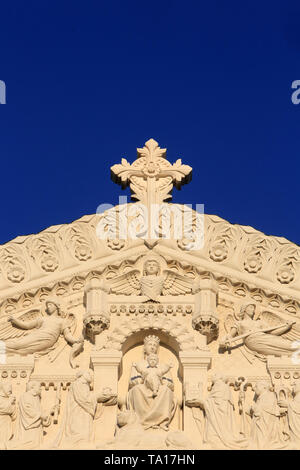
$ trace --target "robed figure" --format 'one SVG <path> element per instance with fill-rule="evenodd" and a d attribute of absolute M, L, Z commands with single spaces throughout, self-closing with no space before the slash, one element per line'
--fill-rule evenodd
<path fill-rule="evenodd" d="M 247 447 L 247 440 L 239 434 L 234 413 L 234 406 L 229 385 L 223 375 L 217 373 L 212 376 L 212 385 L 210 393 L 206 399 L 196 398 L 185 403 L 189 406 L 197 406 L 203 409 L 205 422 L 204 429 L 203 444 L 213 449 L 222 449 L 226 448 L 233 449 L 239 449 Z"/>
<path fill-rule="evenodd" d="M 293 392 L 294 398 L 288 402 L 284 400 L 279 400 L 279 406 L 284 409 L 287 414 L 289 433 L 290 440 L 290 444 L 291 448 L 296 449 L 300 449 L 300 383 L 296 382 L 293 386 Z"/>
<path fill-rule="evenodd" d="M 176 408 L 173 391 L 174 387 L 173 381 L 169 372 L 162 377 L 162 384 L 159 388 L 157 394 L 153 394 L 153 390 L 150 389 L 144 381 L 142 374 L 137 370 L 145 370 L 149 365 L 146 359 L 150 354 L 157 354 L 159 346 L 159 338 L 155 336 L 151 335 L 145 338 L 144 343 L 144 349 L 145 359 L 132 366 L 127 399 L 127 409 L 135 411 L 144 429 L 159 428 L 168 431 L 170 423 L 174 415 Z"/>
<path fill-rule="evenodd" d="M 251 432 L 251 438 L 250 447 L 261 450 L 266 449 L 281 449 L 287 446 L 283 439 L 280 424 L 280 420 L 281 412 L 277 402 L 276 394 L 270 390 L 270 385 L 265 381 L 259 381 L 255 387 L 255 391 L 256 401 L 250 408 L 249 412 L 252 417 Z"/>
<path fill-rule="evenodd" d="M 52 446 L 54 448 L 64 448 L 69 449 L 82 447 L 84 448 L 93 447 L 94 433 L 94 421 L 97 409 L 98 402 L 106 403 L 107 405 L 116 403 L 116 396 L 112 393 L 110 389 L 103 389 L 101 393 L 94 393 L 91 389 L 93 382 L 93 373 L 90 369 L 89 371 L 78 372 L 76 379 L 71 385 L 68 394 L 63 418 L 61 428 Z"/>
<path fill-rule="evenodd" d="M 0 382 L 0 449 L 5 449 L 8 442 L 11 439 L 13 431 L 12 428 L 12 423 L 16 416 L 16 400 L 12 393 L 12 388 L 10 382 Z"/>
<path fill-rule="evenodd" d="M 35 381 L 28 381 L 26 388 L 26 392 L 21 395 L 18 406 L 19 408 L 18 419 L 15 436 L 8 444 L 8 448 L 33 449 L 37 449 L 42 445 L 43 437 L 43 427 L 48 427 L 51 423 L 50 413 L 49 415 L 43 414 L 41 406 L 41 390 L 39 382 Z"/>

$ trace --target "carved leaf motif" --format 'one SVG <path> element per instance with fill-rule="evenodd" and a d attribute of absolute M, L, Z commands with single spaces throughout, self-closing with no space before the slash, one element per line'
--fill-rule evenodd
<path fill-rule="evenodd" d="M 111 167 L 112 176 L 113 175 L 114 175 L 121 180 L 123 188 L 124 187 L 126 187 L 130 176 L 131 165 L 130 164 L 125 158 L 122 158 L 121 163 L 122 164 L 116 164 Z"/>
<path fill-rule="evenodd" d="M 68 227 L 66 231 L 65 240 L 66 247 L 71 251 L 72 255 L 80 261 L 86 261 L 92 257 L 91 243 L 89 234 L 85 228 L 79 223 L 73 224 Z"/>
<path fill-rule="evenodd" d="M 153 139 L 149 139 L 145 144 L 146 145 L 142 148 L 138 148 L 137 150 L 138 158 L 140 157 L 153 158 L 153 160 L 165 156 L 166 152 L 166 149 L 164 149 L 160 148 L 157 142 Z"/>
<path fill-rule="evenodd" d="M 29 253 L 33 260 L 35 260 L 44 271 L 49 272 L 53 272 L 58 268 L 59 264 L 59 255 L 54 236 L 50 234 L 45 234 L 43 235 L 37 236 L 29 240 L 27 247 Z"/>
<path fill-rule="evenodd" d="M 8 280 L 14 283 L 19 283 L 24 280 L 26 273 L 26 263 L 22 251 L 19 247 L 7 244 L 0 253 L 0 260 L 3 265 L 4 272 Z"/>
<path fill-rule="evenodd" d="M 181 159 L 179 159 L 172 165 L 172 169 L 175 170 L 172 174 L 173 174 L 173 177 L 176 183 L 180 183 L 184 177 L 190 174 L 192 169 L 191 168 L 190 166 L 183 164 Z"/>
<path fill-rule="evenodd" d="M 221 223 L 215 227 L 214 233 L 210 242 L 209 254 L 211 259 L 218 262 L 224 261 L 229 255 L 231 250 L 234 248 L 235 244 L 233 233 L 233 228 L 227 223 Z"/>
<path fill-rule="evenodd" d="M 270 244 L 266 238 L 256 234 L 249 237 L 245 251 L 244 269 L 250 273 L 258 273 L 262 268 L 264 262 L 267 261 L 270 255 L 271 248 Z"/>
<path fill-rule="evenodd" d="M 300 265 L 300 250 L 292 246 L 286 246 L 280 251 L 279 259 L 277 265 L 276 276 L 278 281 L 283 284 L 290 284 L 295 278 L 296 270 Z"/>

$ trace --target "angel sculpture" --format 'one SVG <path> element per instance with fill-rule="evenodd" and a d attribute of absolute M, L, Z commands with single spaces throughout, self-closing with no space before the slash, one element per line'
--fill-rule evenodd
<path fill-rule="evenodd" d="M 7 321 L 0 323 L 0 338 L 5 346 L 5 352 L 8 356 L 17 354 L 23 356 L 34 354 L 36 357 L 47 354 L 51 362 L 61 353 L 67 342 L 72 346 L 69 358 L 69 361 L 72 368 L 78 367 L 74 362 L 74 358 L 83 350 L 83 337 L 76 339 L 73 336 L 76 329 L 76 320 L 73 314 L 64 314 L 61 310 L 60 306 L 56 299 L 47 298 L 45 305 L 45 314 L 39 310 L 32 310 L 22 315 L 18 318 L 14 316 L 10 316 Z"/>
<path fill-rule="evenodd" d="M 283 355 L 291 356 L 297 347 L 292 343 L 300 337 L 300 331 L 296 330 L 293 326 L 296 322 L 288 322 L 284 321 L 278 316 L 269 312 L 263 312 L 258 319 L 254 319 L 256 308 L 255 304 L 249 304 L 241 307 L 239 318 L 235 319 L 233 315 L 229 314 L 225 321 L 225 328 L 228 333 L 220 342 L 220 347 L 227 349 L 240 346 L 243 343 L 245 355 L 249 359 L 249 355 L 253 354 L 264 361 L 265 356 L 272 355 L 279 357 Z M 238 341 L 241 343 L 234 345 L 231 344 Z"/>
<path fill-rule="evenodd" d="M 127 295 L 141 295 L 152 301 L 159 301 L 159 295 L 177 295 L 193 293 L 197 292 L 199 290 L 198 283 L 193 279 L 186 277 L 167 269 L 165 269 L 162 274 L 159 261 L 153 257 L 146 260 L 143 266 L 143 274 L 140 278 L 140 272 L 138 269 L 134 269 L 122 275 L 109 280 L 109 284 L 105 283 L 101 287 L 108 293 L 113 293 Z"/>

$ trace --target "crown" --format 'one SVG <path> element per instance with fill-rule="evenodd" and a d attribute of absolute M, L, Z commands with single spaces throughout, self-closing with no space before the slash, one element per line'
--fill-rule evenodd
<path fill-rule="evenodd" d="M 149 335 L 144 338 L 144 345 L 151 341 L 153 341 L 159 345 L 160 341 L 160 340 L 157 336 L 153 335 Z"/>

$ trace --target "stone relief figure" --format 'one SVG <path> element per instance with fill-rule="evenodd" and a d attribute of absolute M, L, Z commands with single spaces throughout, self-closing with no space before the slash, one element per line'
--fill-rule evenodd
<path fill-rule="evenodd" d="M 145 368 L 143 363 L 133 363 L 133 366 L 136 368 L 137 372 L 141 374 L 143 381 L 147 388 L 153 392 L 153 397 L 156 397 L 158 395 L 159 389 L 163 384 L 163 380 L 162 379 L 165 374 L 173 367 L 172 364 L 159 364 L 159 359 L 157 354 L 153 353 L 147 356 L 146 360 L 148 364 Z"/>
<path fill-rule="evenodd" d="M 41 447 L 43 439 L 43 428 L 50 426 L 52 409 L 49 414 L 43 414 L 41 406 L 41 390 L 40 383 L 36 381 L 28 381 L 26 388 L 26 392 L 21 395 L 18 406 L 19 410 L 16 432 L 13 438 L 7 445 L 8 449 L 36 449 Z"/>
<path fill-rule="evenodd" d="M 276 394 L 270 390 L 270 384 L 266 381 L 259 381 L 255 387 L 255 401 L 251 406 L 247 412 L 252 418 L 250 437 L 250 448 L 263 450 L 264 449 L 281 449 L 287 446 L 283 439 L 280 424 L 280 420 L 281 412 L 277 402 Z"/>
<path fill-rule="evenodd" d="M 192 407 L 200 407 L 204 412 L 205 423 L 204 428 L 203 442 L 205 447 L 216 449 L 239 449 L 246 448 L 248 444 L 246 439 L 239 434 L 234 413 L 234 406 L 231 394 L 230 388 L 225 378 L 222 374 L 217 373 L 212 376 L 212 388 L 206 400 L 201 397 L 193 398 L 186 402 L 186 405 Z"/>
<path fill-rule="evenodd" d="M 287 415 L 288 423 L 289 434 L 291 443 L 291 447 L 295 449 L 300 449 L 300 382 L 296 382 L 293 386 L 292 390 L 294 398 L 291 401 L 281 400 L 278 401 L 279 406 L 284 410 Z"/>
<path fill-rule="evenodd" d="M 11 355 L 17 354 L 24 356 L 31 354 L 40 355 L 48 354 L 52 362 L 60 353 L 67 343 L 73 346 L 70 355 L 70 364 L 73 368 L 76 367 L 74 359 L 83 349 L 83 337 L 75 339 L 72 333 L 76 328 L 76 320 L 74 314 L 65 315 L 62 311 L 58 302 L 55 298 L 48 298 L 45 303 L 45 314 L 38 310 L 30 311 L 18 318 L 14 316 L 9 316 L 9 322 L 0 323 L 0 339 L 4 342 L 6 354 Z"/>
<path fill-rule="evenodd" d="M 109 405 L 116 404 L 117 397 L 112 392 L 110 388 L 105 388 L 100 392 L 93 392 L 91 389 L 94 377 L 92 370 L 78 372 L 76 379 L 71 385 L 69 390 L 63 418 L 61 428 L 52 445 L 52 448 L 64 448 L 69 449 L 82 447 L 84 448 L 93 447 L 93 437 L 94 430 L 93 426 L 97 408 L 99 402 Z"/>
<path fill-rule="evenodd" d="M 113 440 L 109 441 L 104 445 L 96 447 L 100 449 L 106 448 L 123 449 L 137 448 L 139 447 L 144 436 L 145 431 L 136 413 L 132 410 L 125 410 L 117 414 L 117 423 L 116 432 L 115 436 Z"/>
<path fill-rule="evenodd" d="M 144 338 L 144 360 L 132 366 L 127 399 L 127 408 L 136 412 L 144 429 L 159 428 L 168 431 L 170 423 L 174 415 L 176 407 L 174 401 L 174 386 L 172 378 L 168 373 L 161 377 L 157 395 L 153 397 L 153 392 L 144 382 L 143 376 L 138 371 L 147 369 L 148 365 L 147 359 L 149 355 L 158 353 L 159 343 L 159 337 L 150 335 Z M 170 365 L 158 364 L 158 370 L 170 369 Z"/>
<path fill-rule="evenodd" d="M 225 328 L 229 333 L 220 342 L 220 347 L 227 349 L 232 348 L 232 342 L 240 341 L 244 346 L 247 352 L 262 358 L 269 355 L 279 356 L 286 355 L 292 355 L 297 347 L 293 345 L 293 341 L 300 335 L 291 329 L 295 322 L 283 322 L 279 317 L 269 312 L 263 312 L 259 319 L 254 319 L 256 308 L 255 304 L 249 304 L 241 307 L 239 317 L 236 321 L 232 315 L 228 315 L 225 321 Z"/>
<path fill-rule="evenodd" d="M 179 274 L 173 271 L 166 269 L 161 273 L 160 259 L 153 256 L 146 258 L 143 267 L 143 272 L 141 277 L 141 272 L 137 269 L 133 269 L 102 284 L 103 290 L 109 293 L 128 295 L 140 295 L 146 297 L 147 300 L 158 301 L 160 295 L 178 295 L 194 293 L 199 289 L 198 282 L 191 278 Z"/>
<path fill-rule="evenodd" d="M 5 450 L 8 442 L 11 438 L 13 433 L 12 428 L 12 423 L 16 418 L 16 398 L 12 394 L 12 388 L 11 383 L 1 381 L 0 384 L 0 450 Z"/>
<path fill-rule="evenodd" d="M 189 449 L 193 446 L 185 434 L 181 431 L 159 432 L 161 433 L 153 432 L 151 433 L 147 432 L 141 424 L 137 414 L 131 410 L 125 410 L 117 414 L 117 426 L 115 438 L 104 445 L 97 446 L 98 449 Z"/>

